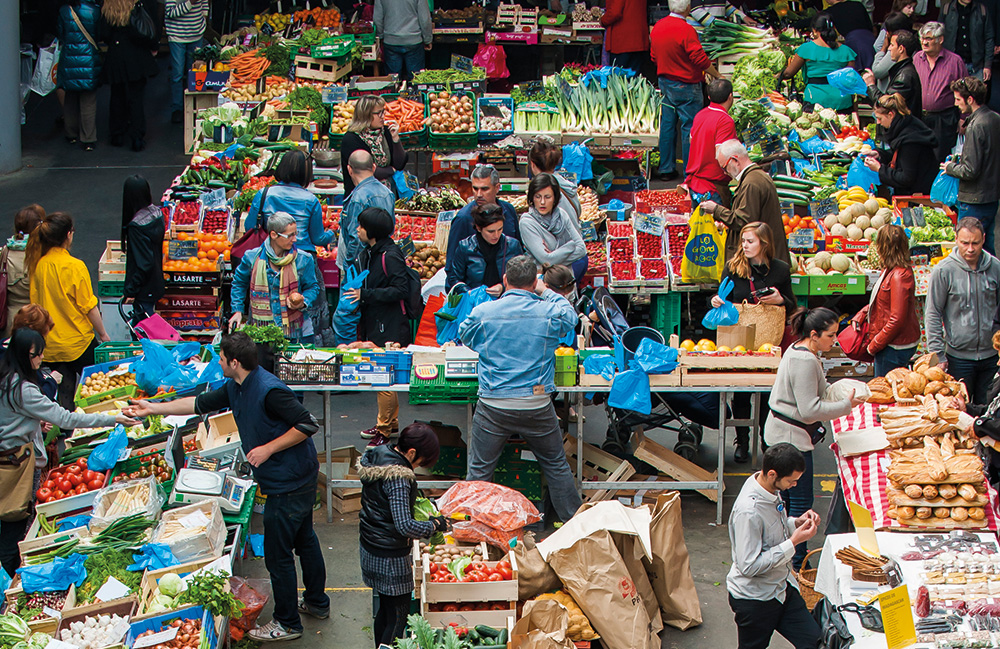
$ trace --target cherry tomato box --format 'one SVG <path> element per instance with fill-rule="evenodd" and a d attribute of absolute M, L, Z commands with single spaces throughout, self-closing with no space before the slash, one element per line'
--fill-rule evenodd
<path fill-rule="evenodd" d="M 110 480 L 110 472 L 94 472 L 87 469 L 85 457 L 77 462 L 53 468 L 42 479 L 41 486 L 36 494 L 36 512 L 50 518 L 69 512 L 89 513 L 96 499 L 98 493 Z"/>
<path fill-rule="evenodd" d="M 444 623 L 458 614 L 465 618 L 469 624 L 484 624 L 497 627 L 506 625 L 507 616 L 516 616 L 518 596 L 518 587 L 516 558 L 511 553 L 509 561 L 485 561 L 472 563 L 464 570 L 466 581 L 439 581 L 435 573 L 442 572 L 441 564 L 434 564 L 428 555 L 422 556 L 423 568 L 421 591 L 421 614 L 434 626 Z M 480 608 L 483 603 L 490 603 L 489 610 L 474 610 Z M 449 579 L 455 579 L 445 565 L 443 569 Z M 441 612 L 430 610 L 439 604 L 443 604 Z M 485 576 L 485 580 L 475 581 L 471 579 L 481 579 Z"/>

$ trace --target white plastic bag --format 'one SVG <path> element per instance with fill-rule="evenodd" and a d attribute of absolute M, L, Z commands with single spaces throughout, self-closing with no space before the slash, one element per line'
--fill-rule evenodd
<path fill-rule="evenodd" d="M 861 381 L 850 379 L 842 379 L 831 384 L 825 393 L 822 400 L 826 402 L 836 402 L 846 400 L 849 396 L 852 389 L 855 391 L 854 397 L 866 399 L 871 396 L 871 391 L 867 384 Z"/>
<path fill-rule="evenodd" d="M 52 44 L 45 48 L 40 48 L 30 86 L 31 90 L 41 96 L 47 96 L 56 86 L 56 78 L 60 47 L 58 40 L 53 40 Z"/>

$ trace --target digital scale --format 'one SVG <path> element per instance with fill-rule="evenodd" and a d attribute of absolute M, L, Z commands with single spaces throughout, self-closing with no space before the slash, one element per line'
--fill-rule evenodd
<path fill-rule="evenodd" d="M 445 353 L 444 374 L 446 379 L 457 379 L 478 378 L 478 353 L 466 347 L 448 347 Z"/>
<path fill-rule="evenodd" d="M 224 513 L 237 513 L 241 510 L 248 490 L 254 483 L 250 480 L 243 480 L 229 474 L 194 468 L 179 469 L 170 499 L 171 504 L 188 504 L 215 499 Z"/>

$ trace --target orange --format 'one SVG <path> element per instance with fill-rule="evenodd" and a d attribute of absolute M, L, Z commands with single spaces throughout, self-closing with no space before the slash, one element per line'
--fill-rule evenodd
<path fill-rule="evenodd" d="M 190 257 L 187 261 L 187 263 L 192 265 L 197 264 L 199 258 L 195 257 Z"/>
<path fill-rule="evenodd" d="M 209 260 L 215 260 L 217 259 L 219 255 L 219 251 L 215 249 L 211 249 L 213 250 L 208 251 L 207 255 Z"/>
<path fill-rule="evenodd" d="M 200 259 L 206 259 L 207 257 L 207 252 L 204 250 L 199 250 L 198 254 L 197 252 L 197 257 Z"/>
<path fill-rule="evenodd" d="M 224 260 L 228 262 L 231 258 L 231 251 L 227 248 L 224 252 Z"/>

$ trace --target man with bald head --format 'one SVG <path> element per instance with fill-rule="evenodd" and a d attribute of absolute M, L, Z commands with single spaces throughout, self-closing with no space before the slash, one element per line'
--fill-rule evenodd
<path fill-rule="evenodd" d="M 355 186 L 343 208 L 341 218 L 337 257 L 337 264 L 343 279 L 346 269 L 354 265 L 363 246 L 357 235 L 358 215 L 369 207 L 381 208 L 394 217 L 394 196 L 391 190 L 374 177 L 375 169 L 374 160 L 370 152 L 360 149 L 352 153 L 347 162 L 346 169 Z M 357 304 L 344 299 L 344 288 L 333 319 L 333 326 L 337 344 L 348 344 L 357 340 L 357 325 L 359 318 Z"/>

